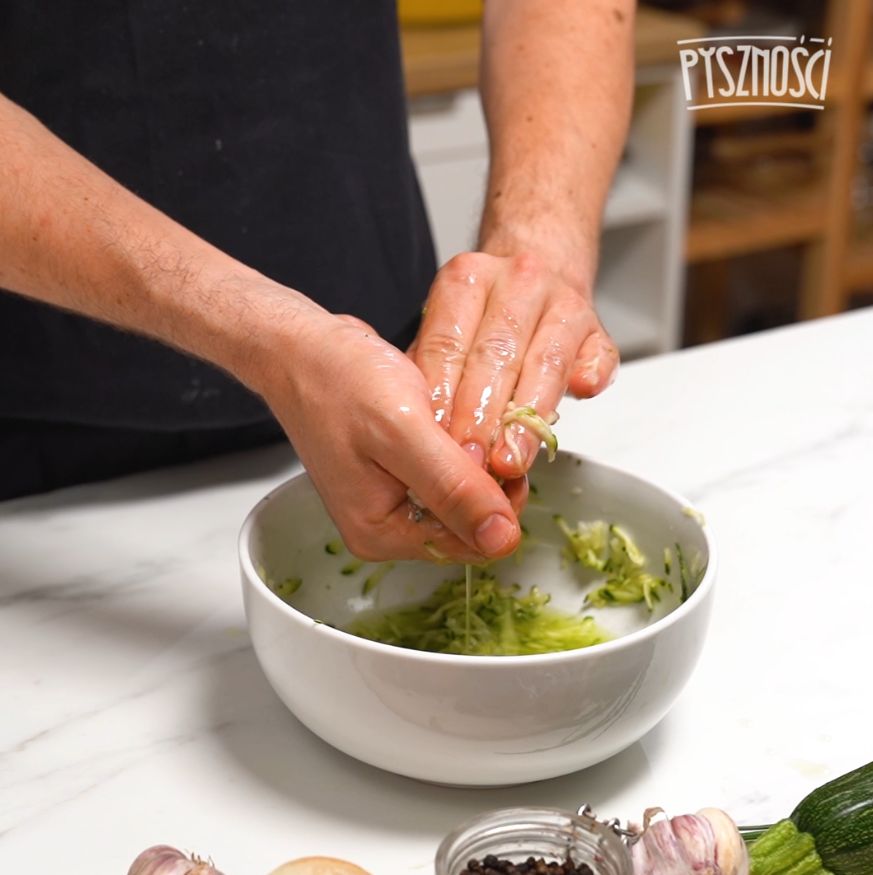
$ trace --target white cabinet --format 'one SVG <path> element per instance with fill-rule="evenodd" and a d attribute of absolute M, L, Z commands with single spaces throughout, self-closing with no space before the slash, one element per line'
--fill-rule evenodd
<path fill-rule="evenodd" d="M 488 169 L 487 133 L 477 90 L 466 90 L 451 94 L 417 99 L 410 104 L 410 141 L 431 222 L 438 263 L 442 264 L 456 253 L 474 248 Z"/>
<path fill-rule="evenodd" d="M 596 296 L 598 311 L 626 359 L 676 348 L 681 334 L 683 253 L 690 152 L 691 122 L 685 104 L 679 71 L 673 68 L 644 68 L 638 72 L 634 114 L 626 150 L 606 206 Z M 456 253 L 474 247 L 486 180 L 488 155 L 487 136 L 477 93 L 469 89 L 449 95 L 415 99 L 410 106 L 410 138 L 433 229 L 440 264 Z"/>

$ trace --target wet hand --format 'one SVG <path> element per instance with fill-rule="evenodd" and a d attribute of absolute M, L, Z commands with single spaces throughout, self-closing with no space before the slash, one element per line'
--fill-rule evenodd
<path fill-rule="evenodd" d="M 408 353 L 426 379 L 433 416 L 471 457 L 504 478 L 521 478 L 532 465 L 541 439 L 521 422 L 511 422 L 507 441 L 502 420 L 509 403 L 532 407 L 547 420 L 567 390 L 578 398 L 593 397 L 609 385 L 618 365 L 618 351 L 593 310 L 590 289 L 570 286 L 533 255 L 495 256 L 482 253 L 464 253 L 452 259 L 439 271 L 430 290 L 422 326 Z"/>
<path fill-rule="evenodd" d="M 315 315 L 305 329 L 296 331 L 293 349 L 285 354 L 275 350 L 269 375 L 259 388 L 291 439 L 349 550 L 362 559 L 375 560 L 402 558 L 433 559 L 438 557 L 474 563 L 513 552 L 521 536 L 517 516 L 525 497 L 519 486 L 504 492 L 477 459 L 434 421 L 430 387 L 420 371 L 407 356 L 379 337 L 373 329 L 356 318 L 326 314 Z M 410 489 L 429 513 L 417 515 L 408 498 Z"/>

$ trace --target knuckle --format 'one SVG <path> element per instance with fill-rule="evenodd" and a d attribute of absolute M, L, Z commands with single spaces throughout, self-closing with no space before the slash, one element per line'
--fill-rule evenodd
<path fill-rule="evenodd" d="M 544 268 L 541 259 L 534 252 L 524 251 L 515 256 L 513 266 L 514 270 L 519 276 L 534 279 L 538 277 L 542 274 Z"/>
<path fill-rule="evenodd" d="M 480 254 L 472 252 L 463 252 L 454 256 L 444 265 L 443 270 L 450 276 L 454 278 L 465 278 L 469 273 L 473 272 L 480 267 L 483 258 Z"/>
<path fill-rule="evenodd" d="M 451 257 L 445 264 L 443 268 L 451 273 L 463 273 L 479 266 L 482 257 L 476 252 L 459 252 L 458 254 Z"/>
<path fill-rule="evenodd" d="M 454 515 L 468 500 L 470 496 L 470 484 L 466 477 L 457 477 L 447 473 L 438 479 L 434 485 L 433 500 L 435 505 L 433 509 L 440 517 Z"/>
<path fill-rule="evenodd" d="M 464 358 L 466 353 L 466 347 L 460 338 L 447 332 L 439 331 L 425 333 L 421 338 L 419 345 L 419 355 L 426 359 L 435 359 L 441 362 L 453 363 Z"/>
<path fill-rule="evenodd" d="M 505 368 L 512 368 L 517 361 L 519 352 L 519 329 L 511 324 L 494 331 L 477 340 L 474 352 L 477 359 L 483 361 L 489 365 Z"/>

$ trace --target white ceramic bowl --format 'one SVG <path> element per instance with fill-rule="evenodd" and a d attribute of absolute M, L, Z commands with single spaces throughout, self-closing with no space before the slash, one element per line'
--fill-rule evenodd
<path fill-rule="evenodd" d="M 346 577 L 339 571 L 353 557 L 327 554 L 325 547 L 337 534 L 308 476 L 301 474 L 274 490 L 253 509 L 242 528 L 239 545 L 245 606 L 253 646 L 267 678 L 286 705 L 311 731 L 347 754 L 381 768 L 418 779 L 454 785 L 495 786 L 533 781 L 569 773 L 606 759 L 639 739 L 666 714 L 694 669 L 705 638 L 717 562 L 712 539 L 683 499 L 629 473 L 562 451 L 554 463 L 538 462 L 530 479 L 538 489 L 523 517 L 538 547 L 529 549 L 521 566 L 507 559 L 497 571 L 501 581 L 532 584 L 552 594 L 555 606 L 579 609 L 584 593 L 577 566 L 561 568 L 559 553 L 563 540 L 552 519 L 556 512 L 569 521 L 603 519 L 626 527 L 651 562 L 652 572 L 663 574 L 663 548 L 673 550 L 671 579 L 679 593 L 679 576 L 674 545 L 679 542 L 688 561 L 698 559 L 704 571 L 684 604 L 663 602 L 652 616 L 640 605 L 594 611 L 599 622 L 621 637 L 590 648 L 531 656 L 481 657 L 426 653 L 372 642 L 332 627 L 345 625 L 362 610 L 395 606 L 425 598 L 439 582 L 458 570 L 421 563 L 398 563 L 369 596 L 362 595 L 362 581 L 373 566 Z M 287 605 L 266 583 L 299 576 L 303 583 Z"/>

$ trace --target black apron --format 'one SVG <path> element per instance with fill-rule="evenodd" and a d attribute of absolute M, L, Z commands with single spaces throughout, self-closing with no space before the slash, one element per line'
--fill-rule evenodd
<path fill-rule="evenodd" d="M 52 131 L 130 189 L 219 248 L 278 281 L 302 291 L 333 312 L 355 314 L 371 322 L 382 335 L 401 346 L 410 340 L 435 267 L 427 222 L 409 153 L 395 7 L 391 0 L 262 0 L 251 4 L 180 0 L 0 0 L 0 91 L 38 117 Z M 258 426 L 270 418 L 261 401 L 219 370 L 154 342 L 0 291 L 0 421 L 29 422 L 151 432 L 175 432 Z"/>

